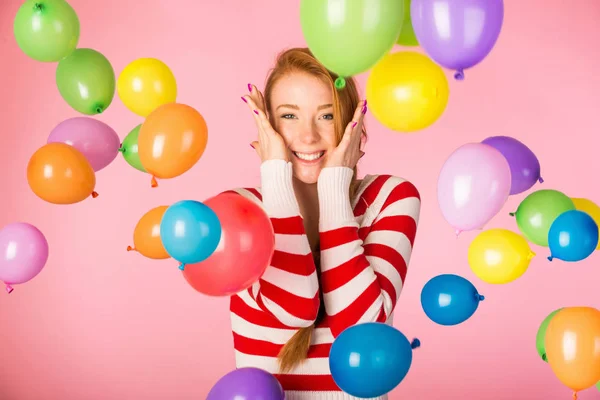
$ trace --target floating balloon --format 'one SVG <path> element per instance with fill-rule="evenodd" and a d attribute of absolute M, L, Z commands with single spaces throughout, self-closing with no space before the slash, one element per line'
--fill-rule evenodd
<path fill-rule="evenodd" d="M 553 317 L 562 309 L 563 308 L 556 310 L 549 314 L 542 322 L 538 330 L 536 337 L 536 346 L 538 354 L 542 359 L 543 361 L 547 362 L 547 357 L 545 343 L 546 334 L 548 326 Z"/>
<path fill-rule="evenodd" d="M 581 198 L 571 198 L 575 206 L 576 210 L 582 211 L 590 215 L 590 216 L 600 228 L 600 207 L 591 201 L 587 199 Z M 600 242 L 596 248 L 596 249 L 600 249 Z"/>
<path fill-rule="evenodd" d="M 596 385 L 597 390 L 600 391 L 600 380 Z"/>
<path fill-rule="evenodd" d="M 499 212 L 508 198 L 511 184 L 511 176 L 509 164 L 499 151 L 488 145 L 479 143 L 469 143 L 460 147 L 452 153 L 443 166 L 438 179 L 438 202 L 442 213 L 447 222 L 455 229 L 457 235 L 461 232 L 481 228 Z"/>
<path fill-rule="evenodd" d="M 510 213 L 511 216 L 516 216 L 516 220 L 518 228 L 527 240 L 540 246 L 548 247 L 548 233 L 553 222 L 558 216 L 564 212 L 575 209 L 573 202 L 570 198 L 561 192 L 555 190 L 545 189 L 536 191 L 528 195 L 520 204 L 515 213 Z"/>
<path fill-rule="evenodd" d="M 448 82 L 441 68 L 424 55 L 414 52 L 395 52 L 387 55 L 373 67 L 367 81 L 366 89 L 369 108 L 375 117 L 384 125 L 390 129 L 400 132 L 412 132 L 423 129 L 433 124 L 443 113 L 448 102 L 449 92 Z"/>
<path fill-rule="evenodd" d="M 158 107 L 168 103 L 175 102 L 177 94 L 177 87 L 176 80 L 172 72 L 167 65 L 158 59 L 150 58 L 140 58 L 127 65 L 121 73 L 117 82 L 117 89 L 119 97 L 125 106 L 134 113 L 143 117 L 147 116 Z"/>
<path fill-rule="evenodd" d="M 203 203 L 211 208 L 217 215 L 221 224 L 222 234 L 221 240 L 215 252 L 207 259 L 201 263 L 186 265 L 183 275 L 188 283 L 198 292 L 211 296 L 229 296 L 246 289 L 259 280 L 269 265 L 274 252 L 275 238 L 272 223 L 263 209 L 254 202 L 236 193 L 225 192 L 207 200 Z"/>
<path fill-rule="evenodd" d="M 548 242 L 551 254 L 548 258 L 551 262 L 554 257 L 569 262 L 575 262 L 583 260 L 593 253 L 598 244 L 599 238 L 599 229 L 597 224 L 587 213 L 576 210 L 571 210 L 563 213 L 554 220 L 549 230 L 548 237 Z"/>
<path fill-rule="evenodd" d="M 545 340 L 547 359 L 554 373 L 561 382 L 576 393 L 591 387 L 600 381 L 600 345 L 600 311 L 590 307 L 568 307 L 562 309 L 553 317 L 548 326 Z"/>
<path fill-rule="evenodd" d="M 141 124 L 139 124 L 131 131 L 129 133 L 124 140 L 119 150 L 122 154 L 127 163 L 131 166 L 142 172 L 146 172 L 146 171 L 142 164 L 139 156 L 138 147 L 138 140 Z"/>
<path fill-rule="evenodd" d="M 258 368 L 248 367 L 239 368 L 223 376 L 213 387 L 205 400 L 285 400 L 285 395 L 282 386 L 276 378 L 268 372 Z"/>
<path fill-rule="evenodd" d="M 13 289 L 12 285 L 26 283 L 38 275 L 44 267 L 47 261 L 49 253 L 49 248 L 48 243 L 43 233 L 36 227 L 30 224 L 18 222 L 6 225 L 0 231 L 0 281 L 5 283 L 7 292 L 11 293 Z"/>
<path fill-rule="evenodd" d="M 115 91 L 115 74 L 112 66 L 107 58 L 96 50 L 85 48 L 78 48 L 59 62 L 56 71 L 56 81 L 58 89 L 63 99 L 75 110 L 83 114 L 90 115 L 100 114 L 106 110 L 112 102 Z"/>
<path fill-rule="evenodd" d="M 487 283 L 494 284 L 505 284 L 514 281 L 523 275 L 529 267 L 531 259 L 535 256 L 528 243 L 523 237 L 511 231 L 504 229 L 490 229 L 479 234 L 470 244 L 468 252 L 468 262 L 473 272 L 482 280 Z"/>
<path fill-rule="evenodd" d="M 141 126 L 138 138 L 138 151 L 141 163 L 146 171 L 152 175 L 152 187 L 157 186 L 156 178 L 166 179 L 177 177 L 190 169 L 200 159 L 206 147 L 208 138 L 208 132 L 205 120 L 199 112 L 187 105 L 175 103 L 168 103 L 156 109 L 149 115 Z"/>
<path fill-rule="evenodd" d="M 505 136 L 495 136 L 485 139 L 482 143 L 490 145 L 500 151 L 507 160 L 511 170 L 511 186 L 510 195 L 519 194 L 529 189 L 537 182 L 543 183 L 540 173 L 540 165 L 539 161 L 535 155 L 526 145 L 514 138 Z"/>
<path fill-rule="evenodd" d="M 87 117 L 75 117 L 66 120 L 57 125 L 50 134 L 48 139 L 48 143 L 59 142 L 71 145 L 82 153 L 96 172 L 104 168 L 108 165 L 116 158 L 120 144 L 120 140 L 116 132 L 108 125 L 103 122 Z"/>
<path fill-rule="evenodd" d="M 336 87 L 340 89 L 345 86 L 344 77 L 349 77 L 366 71 L 373 67 L 381 58 L 391 50 L 399 37 L 405 12 L 402 1 L 394 0 L 378 0 L 376 6 L 369 0 L 338 0 L 334 6 L 321 0 L 302 0 L 300 4 L 300 19 L 302 32 L 308 46 L 315 57 L 329 70 L 340 76 L 336 81 Z"/>
<path fill-rule="evenodd" d="M 133 238 L 134 247 L 128 246 L 127 251 L 136 251 L 148 258 L 153 259 L 166 259 L 170 257 L 163 245 L 160 234 L 161 221 L 165 212 L 169 206 L 160 206 L 152 209 L 144 214 L 135 226 Z"/>
<path fill-rule="evenodd" d="M 36 61 L 47 62 L 57 62 L 68 56 L 77 48 L 80 32 L 80 22 L 74 9 L 64 0 L 27 0 L 20 7 L 14 19 L 13 30 L 17 45 L 25 54 Z"/>
<path fill-rule="evenodd" d="M 403 12 L 404 18 L 402 25 L 401 31 L 398 39 L 397 44 L 404 46 L 418 46 L 419 44 L 414 32 L 412 24 L 411 15 L 411 0 L 404 0 L 404 8 Z"/>
<path fill-rule="evenodd" d="M 413 0 L 411 7 L 411 16 L 413 28 L 420 45 L 432 59 L 442 66 L 456 71 L 455 78 L 459 80 L 464 79 L 464 70 L 479 64 L 492 50 L 500 34 L 503 22 L 504 14 L 503 0 Z"/>
<path fill-rule="evenodd" d="M 48 143 L 37 150 L 30 159 L 27 169 L 27 177 L 30 188 L 41 199 L 53 204 L 71 204 L 79 202 L 91 196 L 96 198 L 97 194 L 94 190 L 96 183 L 95 172 L 83 154 L 72 146 L 64 143 Z"/>
<path fill-rule="evenodd" d="M 430 279 L 423 288 L 421 294 L 421 305 L 426 315 L 434 322 L 438 324 L 448 326 L 460 324 L 469 319 L 476 311 L 481 301 L 484 300 L 484 296 L 480 295 L 477 290 L 471 282 L 461 276 L 450 274 L 443 274 Z"/>
<path fill-rule="evenodd" d="M 335 382 L 341 390 L 350 395 L 361 398 L 370 398 L 382 396 L 390 392 L 405 378 L 412 364 L 413 350 L 421 345 L 417 338 L 410 343 L 405 335 L 390 325 L 375 322 L 373 323 L 363 323 L 351 326 L 343 331 L 334 341 L 330 349 L 329 360 L 330 371 Z"/>

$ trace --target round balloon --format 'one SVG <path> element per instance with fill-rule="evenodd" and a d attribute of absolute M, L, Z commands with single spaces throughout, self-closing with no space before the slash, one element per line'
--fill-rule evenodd
<path fill-rule="evenodd" d="M 140 58 L 127 65 L 121 73 L 117 82 L 117 88 L 118 94 L 124 105 L 135 114 L 145 117 L 158 107 L 167 103 L 175 102 L 177 94 L 177 87 L 175 78 L 169 67 L 163 62 L 157 59 L 151 58 Z"/>
<path fill-rule="evenodd" d="M 89 117 L 75 117 L 66 120 L 57 125 L 52 131 L 48 138 L 48 143 L 59 142 L 71 145 L 82 153 L 96 172 L 106 167 L 116 158 L 120 144 L 120 140 L 116 132 L 110 126 L 103 122 Z"/>
<path fill-rule="evenodd" d="M 39 274 L 46 264 L 49 253 L 49 245 L 43 233 L 36 227 L 28 223 L 19 222 L 6 225 L 0 231 L 0 281 L 5 283 L 7 292 L 11 293 L 13 289 L 12 285 L 28 282 Z"/>
<path fill-rule="evenodd" d="M 499 151 L 488 145 L 480 143 L 468 143 L 455 150 L 446 161 L 443 166 L 438 179 L 438 202 L 442 213 L 447 222 L 455 229 L 457 235 L 461 232 L 481 228 L 499 212 L 508 198 L 511 184 L 511 176 L 509 164 Z"/>
<path fill-rule="evenodd" d="M 222 377 L 212 388 L 207 396 L 206 400 L 285 400 L 285 395 L 282 386 L 274 376 L 266 371 L 258 368 L 250 367 L 238 368 Z"/>
<path fill-rule="evenodd" d="M 480 63 L 492 50 L 499 36 L 502 27 L 504 15 L 504 7 L 503 0 L 413 0 L 411 7 L 411 16 L 413 28 L 420 45 L 432 59 L 445 68 L 456 70 L 455 79 L 464 79 L 464 70 Z"/>
<path fill-rule="evenodd" d="M 349 395 L 361 398 L 370 398 L 382 396 L 390 392 L 405 378 L 412 364 L 412 353 L 413 347 L 418 347 L 419 343 L 416 339 L 411 344 L 402 332 L 389 325 L 381 323 L 361 323 L 347 328 L 335 339 L 331 347 L 329 357 L 329 366 L 333 379 L 340 389 Z"/>
<path fill-rule="evenodd" d="M 430 279 L 423 288 L 421 294 L 421 305 L 426 315 L 434 322 L 438 324 L 448 326 L 460 324 L 466 321 L 474 314 L 478 307 L 480 302 L 484 300 L 484 296 L 480 295 L 472 283 L 466 279 L 460 276 L 452 274 L 443 274 Z"/>
<path fill-rule="evenodd" d="M 481 233 L 471 242 L 468 252 L 468 261 L 471 269 L 479 278 L 487 283 L 494 284 L 505 284 L 514 281 L 523 275 L 529 267 L 531 259 L 536 255 L 531 249 L 527 241 L 521 236 L 511 231 L 505 229 L 498 228 L 487 230 Z"/>
<path fill-rule="evenodd" d="M 72 146 L 64 143 L 47 143 L 37 150 L 31 157 L 27 167 L 27 177 L 30 188 L 40 198 L 50 203 L 59 204 L 71 204 L 79 202 L 91 196 L 96 198 L 97 194 L 94 190 L 96 183 L 95 172 L 83 154 Z"/>
<path fill-rule="evenodd" d="M 14 19 L 13 28 L 14 35 L 18 46 L 25 54 L 36 61 L 47 62 L 57 62 L 68 56 L 77 48 L 80 32 L 80 22 L 74 9 L 64 0 L 27 0 L 20 7 Z"/>
<path fill-rule="evenodd" d="M 150 210 L 144 214 L 135 226 L 133 238 L 134 247 L 128 246 L 127 251 L 136 251 L 148 258 L 153 259 L 165 259 L 170 258 L 162 243 L 160 232 L 161 222 L 164 214 L 169 206 L 159 206 Z"/>
<path fill-rule="evenodd" d="M 514 138 L 505 136 L 495 136 L 485 139 L 482 143 L 490 145 L 500 151 L 507 160 L 511 170 L 511 186 L 510 195 L 519 194 L 529 189 L 537 182 L 543 183 L 540 173 L 540 165 L 539 161 L 533 152 L 526 145 Z"/>
<path fill-rule="evenodd" d="M 575 262 L 583 260 L 593 253 L 598 245 L 599 237 L 599 229 L 597 224 L 587 213 L 576 210 L 570 210 L 559 215 L 553 222 L 549 230 L 548 237 L 548 242 L 551 254 L 548 258 L 551 262 L 554 257 L 569 262 Z"/>
<path fill-rule="evenodd" d="M 547 357 L 545 343 L 546 334 L 548 326 L 553 317 L 559 312 L 562 308 L 554 311 L 547 316 L 542 322 L 538 330 L 536 337 L 536 346 L 538 354 L 542 359 L 543 361 L 547 362 Z"/>
<path fill-rule="evenodd" d="M 366 93 L 369 108 L 378 121 L 390 129 L 400 132 L 414 132 L 425 128 L 433 124 L 443 113 L 448 102 L 449 88 L 447 80 L 441 68 L 424 55 L 414 52 L 395 52 L 387 55 L 374 66 L 367 80 Z"/>
<path fill-rule="evenodd" d="M 128 134 L 123 141 L 119 150 L 123 155 L 124 158 L 129 165 L 142 172 L 146 172 L 146 171 L 142 164 L 139 156 L 138 147 L 138 140 L 141 124 L 139 124 L 132 130 Z"/>
<path fill-rule="evenodd" d="M 555 219 L 564 212 L 575 209 L 573 201 L 563 193 L 556 190 L 545 189 L 534 192 L 528 195 L 520 204 L 515 213 L 510 213 L 510 215 L 515 216 L 518 228 L 525 237 L 529 241 L 540 246 L 548 247 L 548 236 L 550 227 Z"/>
<path fill-rule="evenodd" d="M 213 254 L 207 259 L 201 263 L 186 265 L 183 275 L 190 286 L 200 293 L 211 296 L 229 296 L 246 289 L 259 280 L 270 263 L 274 251 L 275 239 L 272 223 L 263 209 L 253 201 L 246 198 L 236 192 L 225 192 L 203 202 L 216 213 L 221 224 L 222 234 L 222 240 Z"/>
<path fill-rule="evenodd" d="M 411 0 L 404 0 L 404 8 L 403 12 L 404 18 L 402 25 L 401 31 L 398 39 L 397 44 L 404 46 L 418 46 L 419 44 L 417 39 L 412 25 L 411 14 Z"/>
<path fill-rule="evenodd" d="M 56 81 L 58 89 L 63 99 L 75 110 L 83 114 L 90 115 L 100 114 L 106 110 L 112 102 L 115 91 L 115 74 L 112 66 L 107 58 L 96 50 L 85 48 L 78 48 L 59 62 L 56 71 Z"/>
<path fill-rule="evenodd" d="M 168 103 L 156 109 L 149 115 L 141 126 L 138 138 L 138 151 L 141 163 L 146 171 L 153 175 L 152 186 L 156 186 L 156 178 L 168 179 L 176 177 L 184 173 L 194 166 L 201 157 L 206 147 L 208 138 L 208 131 L 206 123 L 201 114 L 193 108 L 184 104 Z"/>
<path fill-rule="evenodd" d="M 600 380 L 596 385 L 597 390 L 600 391 Z"/>
<path fill-rule="evenodd" d="M 575 206 L 576 210 L 582 211 L 590 215 L 590 216 L 600 228 L 600 207 L 588 199 L 582 198 L 571 198 Z M 600 242 L 596 248 L 596 249 L 600 249 Z"/>

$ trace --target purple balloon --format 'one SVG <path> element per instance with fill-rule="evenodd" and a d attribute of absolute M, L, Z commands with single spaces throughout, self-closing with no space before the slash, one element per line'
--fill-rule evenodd
<path fill-rule="evenodd" d="M 543 180 L 540 175 L 540 163 L 536 156 L 526 145 L 514 138 L 505 136 L 492 136 L 481 142 L 490 145 L 499 151 L 507 160 L 509 164 L 511 172 L 511 184 L 510 195 L 519 194 L 529 189 L 537 182 L 543 183 Z"/>
<path fill-rule="evenodd" d="M 445 68 L 456 70 L 455 79 L 460 80 L 464 79 L 464 70 L 478 64 L 487 56 L 494 46 L 500 33 L 503 22 L 504 12 L 503 0 L 412 0 L 411 7 L 411 20 L 415 34 L 420 45 L 433 60 Z"/>
<path fill-rule="evenodd" d="M 120 145 L 120 139 L 116 132 L 109 126 L 103 122 L 89 117 L 75 117 L 66 120 L 57 125 L 50 134 L 48 139 L 48 143 L 55 142 L 65 143 L 73 146 L 83 154 L 96 172 L 102 169 L 108 165 L 115 159 L 118 154 Z"/>
<path fill-rule="evenodd" d="M 261 369 L 249 367 L 237 369 L 223 376 L 213 387 L 209 393 L 206 400 L 285 400 L 285 395 L 282 386 L 273 375 Z"/>
<path fill-rule="evenodd" d="M 5 226 L 0 232 L 0 281 L 4 282 L 6 286 L 6 290 L 11 293 L 13 289 L 11 285 L 24 283 L 32 279 L 39 274 L 45 265 L 48 258 L 49 250 L 48 242 L 43 234 L 39 229 L 32 225 L 27 223 L 14 223 Z"/>

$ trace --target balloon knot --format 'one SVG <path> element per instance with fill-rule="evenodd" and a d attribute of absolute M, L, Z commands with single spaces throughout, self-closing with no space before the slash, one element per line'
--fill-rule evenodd
<path fill-rule="evenodd" d="M 335 85 L 336 89 L 340 90 L 345 88 L 346 84 L 346 80 L 342 77 L 338 77 L 335 81 Z"/>
<path fill-rule="evenodd" d="M 528 254 L 528 255 L 527 259 L 529 260 L 533 259 L 536 255 L 536 253 L 532 251 Z"/>
<path fill-rule="evenodd" d="M 547 361 L 547 356 L 545 352 L 543 355 L 542 353 L 542 359 L 543 361 Z"/>
<path fill-rule="evenodd" d="M 538 180 L 538 182 L 541 183 L 539 184 L 544 183 L 544 179 L 540 176 Z"/>
<path fill-rule="evenodd" d="M 578 395 L 577 392 L 573 392 L 573 400 L 577 400 L 578 399 Z"/>
<path fill-rule="evenodd" d="M 131 246 L 127 246 L 127 251 L 136 251 L 136 250 L 135 248 Z"/>
<path fill-rule="evenodd" d="M 463 81 L 465 78 L 464 71 L 461 69 L 458 69 L 454 75 L 455 80 L 459 81 Z"/>
<path fill-rule="evenodd" d="M 44 7 L 43 4 L 39 3 L 35 3 L 33 7 L 35 11 L 39 11 L 43 10 Z"/>
<path fill-rule="evenodd" d="M 121 143 L 118 149 L 118 151 L 123 153 L 125 152 L 125 148 L 123 147 L 122 143 Z"/>
<path fill-rule="evenodd" d="M 186 266 L 182 263 L 183 264 L 180 264 L 178 268 L 180 269 L 178 270 L 184 271 L 185 267 Z"/>
<path fill-rule="evenodd" d="M 92 198 L 96 198 L 98 197 L 98 193 L 94 191 L 91 193 Z"/>
<path fill-rule="evenodd" d="M 546 258 L 550 261 L 553 261 L 553 256 L 549 256 Z"/>
<path fill-rule="evenodd" d="M 7 284 L 6 285 L 6 290 L 8 294 L 12 293 L 14 289 L 11 285 Z"/>
<path fill-rule="evenodd" d="M 458 238 L 459 236 L 462 232 L 462 230 L 458 229 L 456 229 L 455 232 L 456 237 Z"/>
<path fill-rule="evenodd" d="M 95 110 L 96 114 L 101 114 L 104 110 L 104 108 L 103 107 L 98 105 L 99 106 L 96 106 Z"/>
<path fill-rule="evenodd" d="M 157 188 L 158 184 L 156 179 L 153 175 L 151 181 L 151 187 L 155 188 L 156 186 Z"/>
<path fill-rule="evenodd" d="M 414 349 L 419 348 L 421 345 L 421 343 L 419 339 L 415 338 L 411 343 L 411 348 Z"/>
<path fill-rule="evenodd" d="M 511 212 L 510 211 L 509 216 L 513 217 L 517 214 L 515 212 Z"/>
<path fill-rule="evenodd" d="M 485 300 L 485 296 L 484 296 L 480 294 L 476 294 L 476 298 L 478 301 L 482 301 Z"/>

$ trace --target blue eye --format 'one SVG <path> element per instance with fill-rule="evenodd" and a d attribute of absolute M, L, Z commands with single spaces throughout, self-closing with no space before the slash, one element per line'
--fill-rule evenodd
<path fill-rule="evenodd" d="M 333 120 L 334 116 L 333 118 L 333 114 L 327 114 L 323 116 L 323 119 L 329 120 Z"/>
<path fill-rule="evenodd" d="M 292 114 L 285 114 L 280 117 L 286 119 L 292 119 L 296 117 Z"/>

